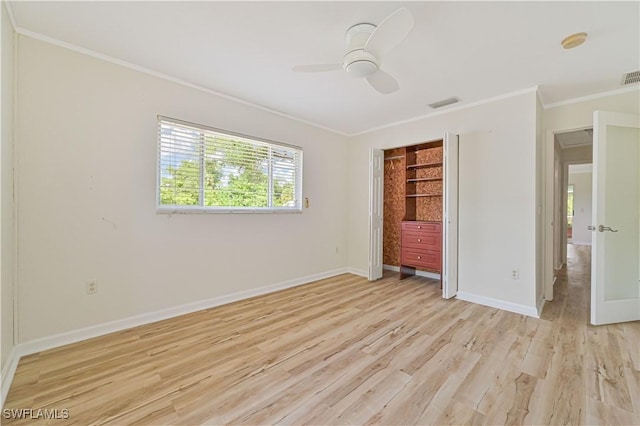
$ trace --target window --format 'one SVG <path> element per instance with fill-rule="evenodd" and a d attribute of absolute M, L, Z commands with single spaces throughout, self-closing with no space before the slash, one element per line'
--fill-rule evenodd
<path fill-rule="evenodd" d="M 301 212 L 302 174 L 302 148 L 252 138 L 159 116 L 158 121 L 158 159 L 157 206 L 159 212 Z"/>
<path fill-rule="evenodd" d="M 572 232 L 574 212 L 574 185 L 570 184 L 572 185 L 568 185 L 567 198 L 567 236 L 570 240 L 572 237 Z"/>

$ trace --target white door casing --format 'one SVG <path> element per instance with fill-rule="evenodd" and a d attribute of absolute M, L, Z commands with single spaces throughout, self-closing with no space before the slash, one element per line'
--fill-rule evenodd
<path fill-rule="evenodd" d="M 443 209 L 443 228 L 442 247 L 443 263 L 442 270 L 443 298 L 449 299 L 453 297 L 457 294 L 458 286 L 458 191 L 459 159 L 459 139 L 457 134 L 446 133 L 444 139 L 444 156 L 443 160 L 444 166 Z"/>
<path fill-rule="evenodd" d="M 383 272 L 383 187 L 384 171 L 383 173 L 384 159 L 384 151 L 380 149 L 371 148 L 369 158 L 369 243 L 369 254 L 368 277 L 370 281 L 376 280 L 382 278 Z"/>
<path fill-rule="evenodd" d="M 636 115 L 601 111 L 596 111 L 594 115 L 592 229 L 593 227 L 591 274 L 591 323 L 595 325 L 640 320 L 640 120 L 640 116 Z"/>

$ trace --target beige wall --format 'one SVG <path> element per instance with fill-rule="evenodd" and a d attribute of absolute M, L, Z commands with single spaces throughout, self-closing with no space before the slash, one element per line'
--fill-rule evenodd
<path fill-rule="evenodd" d="M 347 267 L 347 146 L 345 138 L 311 126 L 26 37 L 19 36 L 18 134 L 19 248 L 19 322 L 21 342 L 85 327 Z M 168 215 L 155 213 L 157 114 L 301 146 L 304 150 L 304 196 L 310 199 L 310 207 L 301 214 L 202 214 Z M 98 294 L 87 296 L 84 282 L 92 277 L 98 280 Z"/>
<path fill-rule="evenodd" d="M 536 154 L 535 158 L 536 176 L 536 215 L 535 219 L 536 251 L 536 274 L 535 278 L 536 286 L 536 301 L 538 310 L 538 314 L 541 314 L 540 310 L 544 301 L 544 238 L 543 215 L 544 191 L 545 193 L 544 178 L 545 169 L 544 164 L 544 138 L 543 115 L 543 105 L 538 96 L 536 102 Z"/>
<path fill-rule="evenodd" d="M 587 128 L 593 126 L 593 113 L 597 110 L 620 112 L 636 113 L 640 113 L 640 88 L 636 87 L 621 92 L 621 93 L 584 100 L 549 108 L 544 111 L 544 124 L 546 129 L 555 132 Z"/>
<path fill-rule="evenodd" d="M 0 166 L 0 185 L 1 189 L 0 210 L 0 276 L 1 284 L 0 293 L 1 349 L 0 354 L 1 366 L 3 368 L 14 345 L 13 338 L 14 316 L 13 301 L 15 247 L 14 228 L 13 173 L 14 160 L 13 147 L 13 131 L 14 71 L 14 32 L 6 11 L 4 2 L 0 5 L 1 13 L 1 53 L 0 66 L 1 86 L 0 90 L 2 102 L 0 108 L 1 121 Z"/>
<path fill-rule="evenodd" d="M 349 179 L 350 206 L 349 213 L 349 265 L 366 271 L 368 263 L 368 152 L 370 148 L 392 148 L 442 138 L 445 132 L 457 133 L 460 137 L 459 238 L 459 291 L 482 297 L 490 298 L 535 309 L 536 296 L 536 92 L 531 90 L 525 93 L 467 108 L 356 136 L 349 143 L 350 172 Z M 513 268 L 520 268 L 520 280 L 513 280 L 510 275 Z"/>
<path fill-rule="evenodd" d="M 568 181 L 569 185 L 574 185 L 574 214 L 573 219 L 572 242 L 575 244 L 585 244 L 590 245 L 592 240 L 592 232 L 587 229 L 587 226 L 592 225 L 591 221 L 592 215 L 592 172 L 571 173 L 569 169 Z"/>
<path fill-rule="evenodd" d="M 583 146 L 568 148 L 561 149 L 561 161 L 566 164 L 571 163 L 581 163 L 579 164 L 589 163 L 593 161 L 593 148 L 591 144 L 587 146 Z"/>
<path fill-rule="evenodd" d="M 559 230 L 553 234 L 553 261 L 552 265 L 553 269 L 560 269 L 563 262 L 561 246 L 562 244 L 562 233 L 559 226 L 562 222 L 562 183 L 563 183 L 562 174 L 561 149 L 559 143 L 555 142 L 554 145 L 553 171 L 552 169 L 553 179 L 553 187 L 552 191 L 553 195 L 553 223 L 557 225 L 553 228 Z M 549 224 L 545 224 L 545 234 L 546 232 L 546 226 Z"/>

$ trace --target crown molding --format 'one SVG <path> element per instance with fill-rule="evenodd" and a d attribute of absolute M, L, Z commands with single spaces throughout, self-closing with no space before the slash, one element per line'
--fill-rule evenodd
<path fill-rule="evenodd" d="M 454 112 L 497 101 L 528 93 L 538 92 L 538 86 L 534 86 L 528 88 L 515 91 L 484 99 L 481 100 L 459 105 L 439 111 L 433 112 L 408 119 L 394 122 L 379 126 L 366 130 L 349 134 L 349 136 L 358 136 L 373 132 L 406 124 Z"/>
<path fill-rule="evenodd" d="M 551 109 L 559 107 L 601 98 L 611 96 L 632 92 L 636 91 L 640 93 L 640 86 L 636 86 L 620 88 L 612 90 L 570 99 L 544 105 L 544 109 Z"/>

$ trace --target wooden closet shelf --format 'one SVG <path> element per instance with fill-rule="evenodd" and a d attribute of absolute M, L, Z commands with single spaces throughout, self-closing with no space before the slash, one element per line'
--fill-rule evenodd
<path fill-rule="evenodd" d="M 425 178 L 419 178 L 407 179 L 407 182 L 410 183 L 414 182 L 431 181 L 441 181 L 444 179 L 441 177 L 429 177 Z"/>
<path fill-rule="evenodd" d="M 439 197 L 443 195 L 440 193 L 433 193 L 431 194 L 407 194 L 406 197 L 408 198 L 427 197 Z"/>
<path fill-rule="evenodd" d="M 439 167 L 443 165 L 443 163 L 441 162 L 434 162 L 430 163 L 424 163 L 407 165 L 407 169 L 426 168 L 435 167 Z"/>

